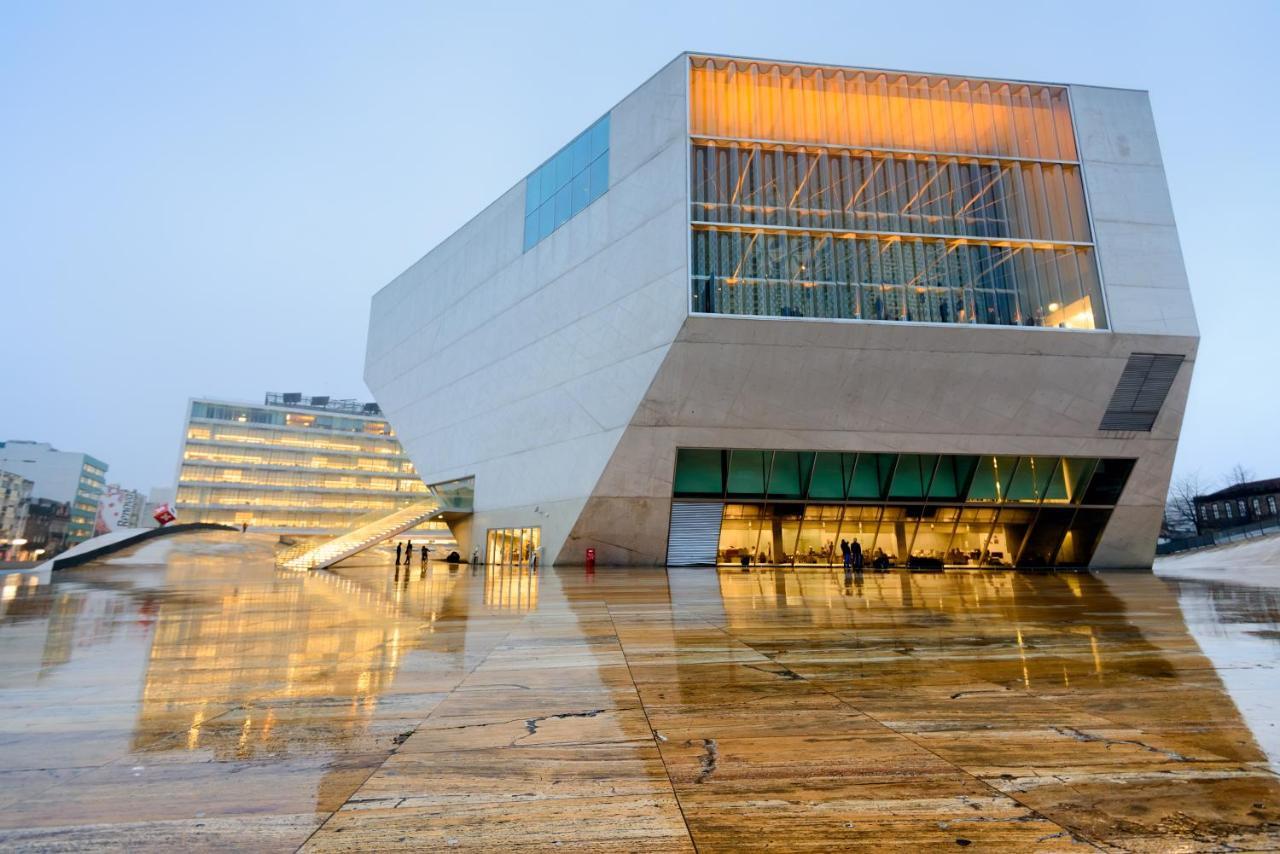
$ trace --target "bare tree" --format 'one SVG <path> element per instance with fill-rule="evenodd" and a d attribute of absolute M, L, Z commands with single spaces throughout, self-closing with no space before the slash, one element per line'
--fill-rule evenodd
<path fill-rule="evenodd" d="M 1197 530 L 1197 521 L 1195 498 L 1206 492 L 1205 485 L 1198 471 L 1176 477 L 1171 483 L 1166 502 L 1163 527 L 1166 535 L 1172 535 L 1192 533 Z"/>
<path fill-rule="evenodd" d="M 1230 470 L 1225 478 L 1226 486 L 1235 486 L 1247 483 L 1254 479 L 1254 473 L 1243 465 L 1237 462 Z"/>

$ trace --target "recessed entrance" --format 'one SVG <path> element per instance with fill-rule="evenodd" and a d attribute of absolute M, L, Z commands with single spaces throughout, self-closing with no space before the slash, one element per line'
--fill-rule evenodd
<path fill-rule="evenodd" d="M 486 562 L 493 565 L 528 565 L 537 554 L 541 544 L 541 527 L 528 528 L 512 528 L 488 529 L 486 543 Z"/>
<path fill-rule="evenodd" d="M 684 529 L 699 505 L 722 508 L 714 562 L 735 565 L 843 565 L 843 543 L 857 543 L 866 566 L 926 568 L 1087 566 L 1132 468 L 1134 460 L 1077 457 L 681 449 L 677 455 L 671 539 L 695 540 Z M 697 542 L 709 544 L 713 531 L 703 522 Z M 711 563 L 709 554 L 695 562 Z"/>

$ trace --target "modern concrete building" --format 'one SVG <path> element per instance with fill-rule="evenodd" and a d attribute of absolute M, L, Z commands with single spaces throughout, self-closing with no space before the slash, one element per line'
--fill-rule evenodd
<path fill-rule="evenodd" d="M 1199 337 L 1147 93 L 1143 91 L 825 66 L 685 54 L 666 66 L 373 297 L 365 378 L 427 483 L 474 476 L 474 515 L 454 525 L 462 548 L 535 540 L 556 563 L 580 563 L 590 547 L 600 563 L 839 563 L 842 539 L 894 566 L 1150 566 Z"/>
<path fill-rule="evenodd" d="M 99 501 L 105 486 L 107 464 L 89 455 L 77 452 L 62 452 L 47 443 L 21 440 L 0 441 L 0 468 L 19 474 L 33 482 L 32 499 L 47 499 L 68 504 L 70 508 L 65 541 L 68 546 L 77 544 L 93 536 Z"/>
<path fill-rule="evenodd" d="M 385 515 L 425 497 L 426 489 L 376 404 L 314 396 L 268 393 L 261 405 L 202 399 L 189 400 L 177 481 L 176 504 L 178 521 L 249 525 L 254 531 L 305 536 L 338 536 L 365 518 Z M 443 523 L 432 522 L 419 533 L 448 539 Z"/>

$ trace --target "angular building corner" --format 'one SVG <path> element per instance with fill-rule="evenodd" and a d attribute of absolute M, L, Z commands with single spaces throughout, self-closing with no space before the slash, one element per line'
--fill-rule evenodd
<path fill-rule="evenodd" d="M 857 540 L 870 560 L 901 566 L 1150 566 L 1199 336 L 1147 96 L 1139 91 L 830 67 L 686 54 L 676 58 L 522 181 L 379 292 L 373 299 L 365 379 L 426 482 L 475 477 L 474 514 L 453 528 L 463 550 L 479 549 L 493 561 L 522 560 L 537 545 L 557 564 L 581 563 L 588 548 L 602 564 L 839 564 L 838 542 Z"/>

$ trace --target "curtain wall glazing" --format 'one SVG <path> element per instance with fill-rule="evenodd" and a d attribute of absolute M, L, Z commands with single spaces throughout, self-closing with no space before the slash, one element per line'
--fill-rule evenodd
<path fill-rule="evenodd" d="M 691 202 L 693 311 L 720 314 L 1105 329 L 1107 325 L 1066 92 L 1062 87 L 738 61 L 695 57 L 691 69 Z"/>

